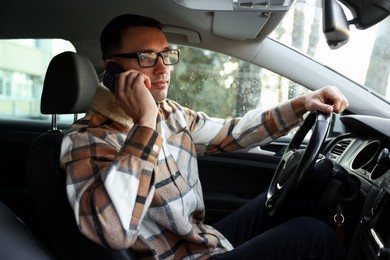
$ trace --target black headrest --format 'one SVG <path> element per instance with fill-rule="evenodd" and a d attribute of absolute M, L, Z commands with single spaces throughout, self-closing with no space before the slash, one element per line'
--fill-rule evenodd
<path fill-rule="evenodd" d="M 73 52 L 64 52 L 54 56 L 49 65 L 45 76 L 41 101 L 41 114 L 70 114 L 86 112 L 92 102 L 94 95 L 99 84 L 99 80 L 96 72 L 90 60 L 86 57 L 80 54 Z"/>

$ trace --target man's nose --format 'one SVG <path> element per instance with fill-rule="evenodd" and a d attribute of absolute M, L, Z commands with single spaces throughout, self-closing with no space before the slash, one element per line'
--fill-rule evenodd
<path fill-rule="evenodd" d="M 163 61 L 163 58 L 159 55 L 157 59 L 157 64 L 156 62 L 155 69 L 158 70 L 162 70 L 167 71 L 168 69 L 168 65 L 165 65 Z"/>

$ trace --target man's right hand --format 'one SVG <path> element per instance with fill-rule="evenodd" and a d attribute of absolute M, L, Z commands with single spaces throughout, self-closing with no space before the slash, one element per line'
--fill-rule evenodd
<path fill-rule="evenodd" d="M 124 72 L 117 75 L 115 97 L 115 101 L 118 106 L 123 109 L 126 114 L 134 120 L 134 123 L 155 129 L 158 108 L 154 99 L 149 90 L 151 83 L 149 77 L 138 71 L 130 70 L 125 72 Z"/>

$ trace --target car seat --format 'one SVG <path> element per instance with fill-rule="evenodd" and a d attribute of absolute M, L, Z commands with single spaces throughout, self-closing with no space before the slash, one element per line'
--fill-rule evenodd
<path fill-rule="evenodd" d="M 87 238 L 79 232 L 73 211 L 68 201 L 66 191 L 66 173 L 60 166 L 60 154 L 61 144 L 64 133 L 57 126 L 57 115 L 64 114 L 76 114 L 86 112 L 92 101 L 99 83 L 97 74 L 92 64 L 88 58 L 75 52 L 64 52 L 54 56 L 49 65 L 45 76 L 41 101 L 41 114 L 52 114 L 52 127 L 33 141 L 27 156 L 26 171 L 36 209 L 42 224 L 43 231 L 50 244 L 49 247 L 59 259 L 135 259 L 130 250 L 118 251 L 112 251 L 97 244 Z"/>

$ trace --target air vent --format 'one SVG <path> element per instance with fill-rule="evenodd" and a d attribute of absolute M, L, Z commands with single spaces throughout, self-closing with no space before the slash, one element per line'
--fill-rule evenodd
<path fill-rule="evenodd" d="M 343 153 L 349 145 L 350 144 L 352 140 L 350 139 L 346 139 L 339 141 L 332 149 L 330 152 L 332 159 L 336 159 L 337 158 L 341 155 L 343 154 Z"/>

